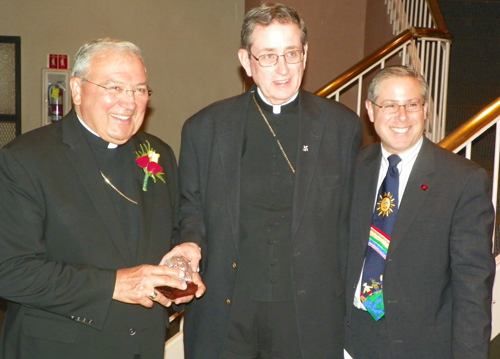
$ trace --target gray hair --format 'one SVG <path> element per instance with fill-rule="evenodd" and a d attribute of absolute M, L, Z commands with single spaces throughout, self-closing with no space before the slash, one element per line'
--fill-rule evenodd
<path fill-rule="evenodd" d="M 295 9 L 291 8 L 279 3 L 265 3 L 252 9 L 246 14 L 241 31 L 241 41 L 240 48 L 248 51 L 250 57 L 250 49 L 252 45 L 250 38 L 256 26 L 259 25 L 265 27 L 270 26 L 273 22 L 277 22 L 281 24 L 288 24 L 290 23 L 298 25 L 301 31 L 301 42 L 304 47 L 307 43 L 307 30 L 304 22 L 297 13 Z"/>
<path fill-rule="evenodd" d="M 72 76 L 83 78 L 89 77 L 90 68 L 93 57 L 98 53 L 104 51 L 127 52 L 137 55 L 144 64 L 140 48 L 131 42 L 119 40 L 107 37 L 106 38 L 102 38 L 88 42 L 81 46 L 75 56 L 74 67 L 73 66 Z"/>
<path fill-rule="evenodd" d="M 376 102 L 378 96 L 378 92 L 380 84 L 383 80 L 390 78 L 394 78 L 405 77 L 413 78 L 417 80 L 421 86 L 421 90 L 422 98 L 427 101 L 428 88 L 428 84 L 421 74 L 420 74 L 415 70 L 409 67 L 400 65 L 398 66 L 390 66 L 383 69 L 378 72 L 371 82 L 368 89 L 368 93 L 367 100 L 372 102 Z"/>

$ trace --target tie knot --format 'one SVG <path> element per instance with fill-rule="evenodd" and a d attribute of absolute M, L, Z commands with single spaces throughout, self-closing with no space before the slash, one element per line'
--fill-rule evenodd
<path fill-rule="evenodd" d="M 391 167 L 395 167 L 401 162 L 401 158 L 397 155 L 390 155 L 389 157 L 388 155 L 389 166 Z"/>

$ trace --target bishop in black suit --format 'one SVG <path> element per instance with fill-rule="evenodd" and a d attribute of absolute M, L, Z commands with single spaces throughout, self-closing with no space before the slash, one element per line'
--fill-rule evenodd
<path fill-rule="evenodd" d="M 181 184 L 181 236 L 179 248 L 195 244 L 202 248 L 203 257 L 199 270 L 207 288 L 206 296 L 187 305 L 184 332 L 185 355 L 187 359 L 250 358 L 274 358 L 341 359 L 343 355 L 344 277 L 347 252 L 348 218 L 354 162 L 358 152 L 361 130 L 360 118 L 352 111 L 335 101 L 318 97 L 300 89 L 308 48 L 305 25 L 294 10 L 283 5 L 266 3 L 248 12 L 242 27 L 242 46 L 238 53 L 241 64 L 257 84 L 246 93 L 212 104 L 187 120 L 183 128 L 181 152 L 179 164 Z"/>
<path fill-rule="evenodd" d="M 178 271 L 158 265 L 168 251 L 177 232 L 178 180 L 175 158 L 170 147 L 154 136 L 138 131 L 142 123 L 150 94 L 144 65 L 138 48 L 131 43 L 109 39 L 103 39 L 83 45 L 77 54 L 71 85 L 74 108 L 62 121 L 22 135 L 0 150 L 0 295 L 9 301 L 0 344 L 0 359 L 46 358 L 162 359 L 167 315 L 165 307 L 172 303 L 153 289 L 158 285 L 168 285 L 182 288 L 184 284 L 171 278 Z M 143 155 L 149 166 L 145 169 L 135 161 Z"/>

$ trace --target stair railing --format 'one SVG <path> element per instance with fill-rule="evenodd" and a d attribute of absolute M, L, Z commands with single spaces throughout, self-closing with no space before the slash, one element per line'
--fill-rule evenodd
<path fill-rule="evenodd" d="M 453 35 L 448 31 L 436 0 L 385 0 L 390 21 L 393 27 L 394 38 L 369 56 L 352 67 L 315 93 L 315 94 L 340 101 L 341 94 L 345 94 L 357 85 L 356 104 L 356 112 L 361 115 L 366 89 L 371 75 L 377 69 L 381 69 L 387 65 L 405 65 L 413 68 L 423 75 L 429 85 L 429 112 L 426 124 L 426 136 L 434 142 L 437 142 L 444 138 L 445 133 L 447 98 L 448 74 L 450 47 Z"/>
<path fill-rule="evenodd" d="M 361 116 L 361 112 L 366 95 L 366 90 L 372 74 L 378 69 L 382 69 L 387 65 L 401 64 L 414 68 L 425 77 L 429 85 L 429 109 L 428 120 L 426 124 L 426 136 L 434 142 L 441 140 L 445 134 L 449 54 L 452 35 L 448 31 L 426 28 L 411 28 L 405 30 L 364 59 L 357 63 L 328 84 L 316 91 L 317 95 L 340 101 L 342 95 L 357 88 L 355 111 Z"/>
<path fill-rule="evenodd" d="M 396 35 L 405 30 L 414 27 L 432 28 L 447 31 L 446 25 L 438 4 L 436 0 L 385 0 L 391 24 L 393 25 L 393 35 Z"/>
<path fill-rule="evenodd" d="M 492 201 L 496 211 L 497 207 L 498 195 L 500 152 L 500 97 L 479 112 L 465 123 L 460 126 L 445 138 L 438 143 L 441 147 L 456 153 L 464 150 L 464 156 L 469 159 L 472 159 L 472 150 L 475 140 L 488 131 L 494 128 L 495 136 L 495 144 L 492 156 L 493 160 L 492 189 Z M 500 253 L 499 242 L 495 252 Z"/>

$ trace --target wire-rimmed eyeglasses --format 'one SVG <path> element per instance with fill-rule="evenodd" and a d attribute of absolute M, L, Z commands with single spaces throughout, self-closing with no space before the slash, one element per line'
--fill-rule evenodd
<path fill-rule="evenodd" d="M 423 107 L 425 103 L 419 102 L 409 102 L 400 106 L 398 103 L 392 103 L 392 102 L 381 105 L 379 105 L 372 101 L 369 101 L 373 104 L 378 107 L 382 109 L 382 111 L 386 114 L 393 114 L 399 112 L 400 108 L 404 107 L 406 112 L 416 112 L 420 111 Z"/>
<path fill-rule="evenodd" d="M 109 86 L 105 86 L 90 81 L 82 77 L 82 80 L 89 83 L 100 87 L 106 90 L 109 95 L 116 97 L 120 97 L 125 96 L 126 93 L 130 91 L 133 92 L 135 98 L 140 99 L 146 99 L 150 97 L 153 91 L 149 87 L 145 86 L 140 86 L 130 90 L 127 89 L 123 86 L 115 85 Z"/>
<path fill-rule="evenodd" d="M 259 64 L 260 66 L 265 67 L 270 67 L 276 65 L 279 59 L 279 57 L 283 57 L 288 64 L 295 64 L 300 62 L 303 60 L 304 50 L 293 50 L 283 53 L 285 54 L 280 55 L 272 53 L 268 53 L 261 55 L 257 57 L 251 53 L 250 54 Z"/>

